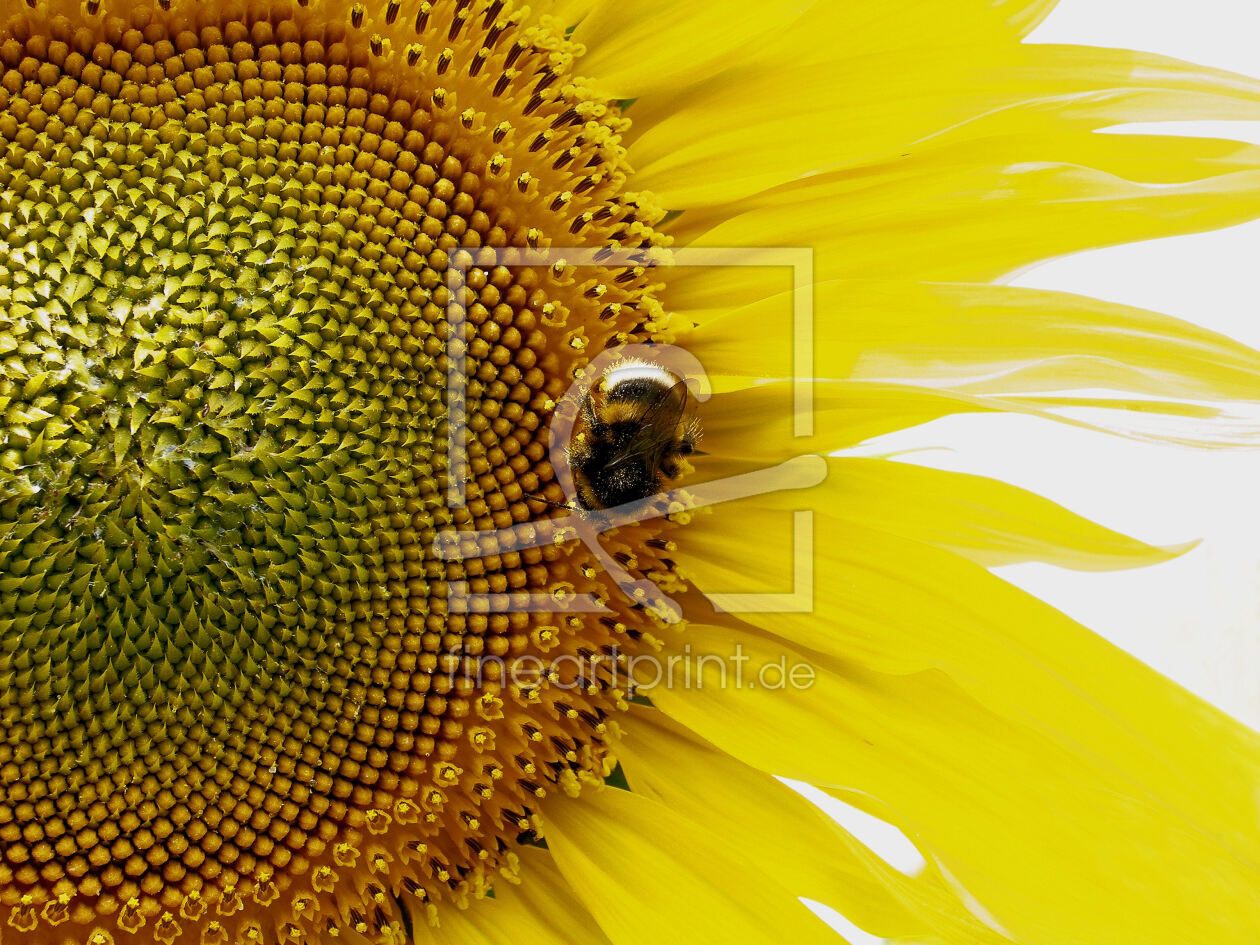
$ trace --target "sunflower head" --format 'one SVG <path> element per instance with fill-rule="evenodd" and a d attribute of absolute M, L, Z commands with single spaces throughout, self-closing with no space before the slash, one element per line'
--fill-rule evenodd
<path fill-rule="evenodd" d="M 0 13 L 0 939 L 8 945 L 402 945 L 406 942 L 834 942 L 801 899 L 827 904 L 887 941 L 1255 943 L 1256 740 L 985 568 L 1017 561 L 1118 568 L 1169 556 L 1004 483 L 850 452 L 873 437 L 954 414 L 1125 406 L 1126 415 L 1211 417 L 1203 400 L 1255 400 L 1256 352 L 1177 320 L 1097 301 L 989 283 L 1038 260 L 1094 246 L 1219 226 L 1260 215 L 1260 152 L 1234 142 L 1095 133 L 1120 123 L 1191 117 L 1260 118 L 1260 82 L 1131 52 L 1022 44 L 1054 0 L 653 0 L 540 0 L 555 18 L 498 0 L 6 0 Z M 704 376 L 705 482 L 644 502 L 645 523 L 608 506 L 674 484 L 693 428 L 682 386 L 649 409 L 611 365 L 629 355 L 683 382 Z M 775 778 L 793 776 L 901 827 L 925 855 L 915 876 L 893 869 Z M 630 697 L 633 658 L 660 653 L 651 687 L 652 706 Z M 809 685 L 774 685 L 760 671 L 806 664 Z M 599 480 L 626 453 L 637 472 Z"/>
<path fill-rule="evenodd" d="M 559 29 L 497 0 L 354 4 L 335 2 L 40 2 L 11 8 L 0 30 L 0 417 L 0 919 L 20 941 L 101 945 L 140 934 L 161 944 L 297 941 L 339 926 L 387 941 L 401 929 L 396 893 L 415 905 L 480 896 L 534 822 L 538 798 L 604 772 L 606 720 L 625 700 L 600 663 L 633 635 L 614 601 L 603 617 L 507 611 L 511 593 L 567 598 L 594 587 L 592 565 L 562 542 L 443 560 L 433 550 L 442 529 L 495 530 L 530 521 L 565 500 L 548 461 L 547 417 L 591 349 L 654 336 L 662 317 L 644 266 L 503 265 L 503 249 L 582 245 L 646 252 L 661 244 L 651 201 L 625 193 L 624 117 L 571 74 L 576 50 Z M 581 656 L 588 676 L 516 678 L 502 669 L 525 657 Z M 453 470 L 446 444 L 463 429 L 463 465 Z M 489 601 L 482 609 L 456 606 L 463 593 Z M 447 397 L 452 375 L 465 383 L 459 403 Z"/>

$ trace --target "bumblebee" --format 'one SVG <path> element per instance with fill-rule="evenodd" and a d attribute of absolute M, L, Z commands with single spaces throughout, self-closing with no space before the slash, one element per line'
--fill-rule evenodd
<path fill-rule="evenodd" d="M 665 490 L 668 484 L 682 473 L 684 457 L 696 453 L 701 428 L 691 410 L 687 383 L 660 366 L 632 359 L 611 365 L 585 397 L 567 454 L 577 500 L 584 509 L 604 509 L 638 501 Z"/>

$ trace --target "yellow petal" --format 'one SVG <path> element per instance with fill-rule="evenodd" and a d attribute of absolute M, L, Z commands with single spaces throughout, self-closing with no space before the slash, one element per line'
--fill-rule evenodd
<path fill-rule="evenodd" d="M 1059 0 L 999 0 L 998 6 L 1006 15 L 1011 25 L 1021 37 L 1026 36 L 1049 15 L 1057 4 Z"/>
<path fill-rule="evenodd" d="M 574 39 L 588 49 L 578 68 L 611 97 L 642 100 L 652 97 L 672 101 L 691 84 L 736 68 L 752 71 L 762 64 L 782 64 L 788 55 L 830 61 L 880 50 L 962 39 L 974 42 L 984 33 L 1009 40 L 1031 29 L 1052 7 L 1052 0 L 890 0 L 877 4 L 836 3 L 829 0 L 695 0 L 682 4 L 661 0 L 636 0 L 632 3 L 603 0 L 574 32 Z M 827 36 L 827 43 L 817 43 L 817 36 Z"/>
<path fill-rule="evenodd" d="M 791 613 L 767 597 L 767 627 L 802 646 L 830 653 L 836 647 L 886 671 L 911 671 L 935 665 L 935 657 L 910 640 L 889 642 L 906 625 L 912 629 L 937 607 L 932 623 L 942 632 L 963 634 L 976 613 L 916 574 L 909 581 L 896 569 L 899 560 L 925 561 L 933 569 L 958 568 L 962 562 L 938 549 L 956 550 L 985 565 L 1032 559 L 1083 569 L 1126 567 L 1166 560 L 1174 551 L 1156 549 L 1104 528 L 1023 490 L 985 478 L 922 469 L 885 460 L 832 458 L 827 481 L 817 488 L 765 495 L 694 513 L 675 557 L 691 583 L 704 593 L 758 595 L 811 592 L 813 605 Z M 747 550 L 731 534 L 756 534 L 756 568 L 750 568 Z M 812 552 L 803 579 L 795 556 Z M 806 510 L 814 517 L 807 523 L 796 521 L 795 510 Z M 724 596 L 722 606 L 739 609 Z"/>
<path fill-rule="evenodd" d="M 1003 394 L 998 398 L 982 393 L 975 396 L 998 409 L 1024 411 L 1036 416 L 1051 417 L 1087 429 L 1109 432 L 1146 442 L 1174 444 L 1197 448 L 1221 448 L 1254 446 L 1260 439 L 1260 428 L 1252 411 L 1156 398 L 1122 398 L 1064 394 Z M 1035 382 L 1035 372 L 1020 375 L 1020 380 L 1031 384 Z M 967 385 L 967 393 L 975 386 L 982 390 L 986 385 Z"/>
<path fill-rule="evenodd" d="M 876 382 L 822 381 L 755 383 L 716 392 L 698 411 L 703 427 L 702 456 L 696 458 L 692 485 L 762 469 L 806 455 L 824 455 L 851 448 L 874 438 L 954 414 L 1004 412 L 1019 413 L 1095 431 L 1116 432 L 1136 438 L 1206 447 L 1253 443 L 1260 439 L 1260 428 L 1229 423 L 1229 416 L 1211 407 L 1172 401 L 1152 401 L 1118 398 L 1100 400 L 1071 394 L 1000 397 Z M 1094 414 L 1088 419 L 1062 413 L 1065 408 L 1092 408 Z M 1184 435 L 1168 425 L 1169 418 L 1193 421 Z M 1133 418 L 1149 414 L 1154 430 L 1144 430 Z"/>
<path fill-rule="evenodd" d="M 1022 694 L 1035 695 L 1035 690 L 1021 690 L 1020 673 L 1030 685 L 1046 667 L 1061 676 L 1050 687 L 1070 678 L 1101 689 L 1108 680 L 1120 689 L 1090 694 L 1091 701 L 1153 736 L 1187 735 L 1207 721 L 1235 730 L 1254 746 L 1260 739 L 1184 692 L 1042 602 L 1007 584 L 977 565 L 946 551 L 845 520 L 842 497 L 821 497 L 820 489 L 796 494 L 816 506 L 815 571 L 818 596 L 814 622 L 821 626 L 810 645 L 840 657 L 850 656 L 850 641 L 835 635 L 839 631 L 864 640 L 871 650 L 919 660 L 921 666 L 944 669 L 991 704 L 1000 693 L 1004 708 L 1017 715 Z M 767 507 L 763 498 L 716 507 L 712 518 L 695 517 L 675 554 L 682 568 L 704 591 L 711 587 L 708 568 L 720 567 L 752 574 L 751 566 L 767 567 L 784 531 L 783 509 Z M 787 614 L 744 617 L 787 637 L 780 624 Z M 1192 757 L 1196 750 L 1189 740 L 1171 745 L 1179 756 Z M 755 546 L 728 540 L 734 532 L 757 535 Z M 1236 770 L 1240 773 L 1256 768 L 1256 759 L 1239 757 Z M 728 537 L 723 547 L 713 540 L 719 533 Z M 1064 703 L 1064 718 L 1070 718 L 1071 704 Z"/>
<path fill-rule="evenodd" d="M 1049 13 L 1058 0 L 886 0 L 880 3 L 847 3 L 822 0 L 807 7 L 795 21 L 780 22 L 767 31 L 747 61 L 731 63 L 730 78 L 757 65 L 824 62 L 838 63 L 857 57 L 880 54 L 892 50 L 926 51 L 934 47 L 981 43 L 988 39 L 989 50 L 1012 45 L 1014 40 L 1025 35 Z"/>
<path fill-rule="evenodd" d="M 493 897 L 474 903 L 466 911 L 448 907 L 441 910 L 438 928 L 429 927 L 424 917 L 413 912 L 413 927 L 417 929 L 416 940 L 431 942 L 435 945 L 501 945 L 506 934 L 516 941 L 539 945 L 608 945 L 608 940 L 566 883 L 548 852 L 530 847 L 521 847 L 518 852 L 521 862 L 519 884 L 496 881 Z"/>
<path fill-rule="evenodd" d="M 698 234 L 685 213 L 673 225 L 678 236 L 696 246 L 815 246 L 817 278 L 911 279 L 925 281 L 987 281 L 1035 261 L 1084 248 L 1208 229 L 1246 220 L 1260 211 L 1260 149 L 1232 142 L 1147 136 L 1067 133 L 1047 136 L 1011 136 L 926 149 L 907 155 L 902 161 L 861 172 L 829 174 L 766 196 L 773 204 L 742 213 Z M 685 289 L 687 282 L 720 278 L 718 270 L 680 271 L 673 281 Z"/>
<path fill-rule="evenodd" d="M 713 395 L 701 411 L 704 424 L 702 448 L 714 458 L 704 475 L 713 475 L 717 459 L 763 465 L 806 453 L 827 453 L 860 443 L 868 439 L 955 413 L 984 412 L 997 409 L 982 398 L 895 384 L 834 381 L 803 385 L 787 382 L 763 384 Z M 799 435 L 798 413 L 809 420 L 811 435 Z M 799 403 L 804 391 L 813 394 L 804 406 Z M 728 475 L 732 470 L 725 464 L 719 472 Z"/>
<path fill-rule="evenodd" d="M 572 37 L 588 49 L 579 66 L 583 75 L 595 77 L 599 88 L 611 98 L 630 99 L 655 94 L 669 97 L 681 87 L 725 69 L 728 58 L 761 38 L 768 23 L 780 23 L 794 19 L 801 4 L 795 0 L 692 0 L 684 5 L 668 0 L 637 0 L 633 3 L 602 2 L 579 24 Z"/>
<path fill-rule="evenodd" d="M 835 944 L 843 941 L 799 903 L 796 896 L 760 867 L 754 850 L 734 842 L 728 833 L 711 833 L 658 802 L 620 789 L 587 787 L 579 798 L 549 805 L 544 811 L 545 836 L 559 869 L 615 945 L 676 942 L 719 945 L 742 943 L 756 945 L 776 939 L 794 942 Z"/>
<path fill-rule="evenodd" d="M 881 937 L 920 941 L 932 934 L 953 945 L 1005 942 L 973 916 L 930 868 L 913 879 L 893 869 L 832 820 L 779 781 L 719 751 L 657 710 L 636 705 L 622 726 L 625 737 L 616 750 L 632 790 L 656 800 L 687 819 L 720 832 L 733 828 L 756 845 L 755 857 L 769 873 L 794 892 L 837 909 L 864 930 Z"/>
<path fill-rule="evenodd" d="M 885 284 L 836 294 L 854 356 L 850 376 L 886 379 L 915 377 L 959 381 L 1002 374 L 991 385 L 1007 390 L 1018 389 L 1014 375 L 1036 365 L 1035 389 L 1102 388 L 1191 399 L 1260 399 L 1260 353 L 1229 338 L 1166 315 L 1068 294 L 1003 286 Z"/>
<path fill-rule="evenodd" d="M 733 623 L 692 627 L 669 646 L 689 645 L 692 660 L 712 677 L 715 660 L 745 654 L 747 671 L 782 660 L 812 664 L 818 680 L 806 690 L 707 684 L 650 690 L 654 704 L 719 748 L 769 772 L 832 786 L 848 799 L 899 825 L 1021 943 L 1178 943 L 1195 940 L 1242 945 L 1260 935 L 1260 821 L 1256 788 L 1260 775 L 1260 739 L 1073 622 L 967 561 L 924 545 L 854 527 L 829 517 L 820 522 L 815 611 L 809 618 L 780 614 L 745 614 L 776 634 Z M 726 515 L 726 571 L 759 574 L 771 550 L 772 518 L 736 504 L 714 513 Z M 711 577 L 699 557 L 714 547 L 678 540 L 679 565 L 702 589 Z"/>
<path fill-rule="evenodd" d="M 1260 400 L 1260 354 L 1234 340 L 1164 315 L 1067 294 L 994 285 L 901 283 L 843 280 L 815 285 L 808 335 L 799 330 L 796 308 L 801 294 L 783 291 L 747 305 L 730 296 L 731 282 L 720 278 L 689 282 L 693 306 L 729 301 L 737 308 L 678 311 L 678 320 L 688 326 L 677 337 L 727 389 L 758 383 L 757 379 L 792 376 L 914 383 L 973 396 L 991 409 L 1048 410 L 1094 408 L 1088 425 L 1147 438 L 1154 436 L 1195 445 L 1239 442 L 1258 432 L 1214 407 L 1187 402 L 1255 402 Z M 719 451 L 737 455 L 749 438 L 776 439 L 792 405 L 785 395 L 772 406 L 772 390 L 746 396 L 747 407 L 707 421 L 723 438 Z M 1194 419 L 1180 427 L 1133 424 L 1141 416 Z M 1089 388 L 1141 397 L 1108 400 L 1068 393 Z M 809 447 L 829 451 L 846 445 L 838 442 Z"/>
<path fill-rule="evenodd" d="M 594 9 L 599 6 L 600 0 L 552 0 L 538 5 L 538 14 L 543 15 L 550 15 L 557 21 L 568 26 L 572 26 L 580 22 Z"/>
<path fill-rule="evenodd" d="M 665 206 L 691 211 L 693 228 L 698 207 L 712 207 L 711 216 L 718 219 L 736 201 L 818 171 L 892 162 L 931 139 L 945 141 L 1042 131 L 1050 124 L 1079 131 L 1127 122 L 1184 119 L 1260 119 L 1260 81 L 1148 54 L 1085 47 L 1000 45 L 952 46 L 938 43 L 930 47 L 814 63 L 795 58 L 714 78 L 678 101 L 649 98 L 635 104 L 629 158 L 636 170 L 636 185 L 652 191 Z"/>
<path fill-rule="evenodd" d="M 1050 390 L 1100 388 L 1187 399 L 1260 400 L 1260 353 L 1230 338 L 1165 315 L 1069 294 L 997 285 L 851 281 L 825 282 L 814 287 L 812 337 L 800 337 L 794 326 L 795 293 L 781 293 L 731 310 L 716 310 L 678 338 L 713 374 L 776 377 L 791 375 L 796 350 L 807 345 L 815 376 L 965 386 L 969 390 Z M 681 320 L 693 317 L 684 309 Z"/>
<path fill-rule="evenodd" d="M 676 556 L 687 577 L 704 593 L 785 593 L 797 580 L 798 528 L 812 528 L 812 591 L 816 606 L 839 618 L 820 622 L 811 608 L 802 613 L 775 613 L 766 626 L 803 645 L 827 651 L 833 640 L 874 655 L 883 651 L 880 614 L 904 607 L 912 623 L 939 606 L 938 626 L 965 625 L 977 612 L 936 591 L 928 578 L 901 576 L 896 565 L 902 559 L 931 561 L 931 568 L 971 568 L 946 550 L 987 566 L 1023 560 L 1039 560 L 1084 570 L 1103 570 L 1159 563 L 1188 547 L 1155 548 L 1091 522 L 1043 498 L 1000 481 L 875 458 L 830 457 L 825 481 L 812 488 L 763 494 L 698 511 L 691 517 Z M 916 657 L 914 646 L 887 647 L 892 665 L 879 656 L 878 665 L 921 668 L 932 664 Z M 731 535 L 757 534 L 756 568 L 750 568 L 747 548 Z M 797 523 L 793 515 L 803 509 L 813 516 L 811 527 Z"/>
<path fill-rule="evenodd" d="M 844 521 L 948 549 L 988 567 L 1032 559 L 1083 570 L 1105 570 L 1155 564 L 1175 556 L 1192 546 L 1158 549 L 1098 525 L 1038 495 L 994 479 L 879 459 L 845 458 L 832 460 L 826 500 Z M 814 493 L 794 494 L 791 500 L 775 496 L 789 509 Z"/>

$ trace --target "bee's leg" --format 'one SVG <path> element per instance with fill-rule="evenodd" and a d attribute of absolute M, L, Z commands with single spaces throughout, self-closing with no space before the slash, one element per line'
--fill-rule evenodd
<path fill-rule="evenodd" d="M 576 500 L 580 506 L 589 510 L 598 507 L 598 501 L 592 488 L 588 474 L 591 461 L 592 449 L 588 437 L 581 436 L 576 438 L 566 447 L 565 452 L 569 467 L 571 480 L 575 495 L 569 498 Z"/>
<path fill-rule="evenodd" d="M 596 412 L 594 403 L 592 397 L 586 397 L 583 401 L 581 410 L 582 418 L 592 432 L 602 429 L 603 425 L 599 419 Z"/>

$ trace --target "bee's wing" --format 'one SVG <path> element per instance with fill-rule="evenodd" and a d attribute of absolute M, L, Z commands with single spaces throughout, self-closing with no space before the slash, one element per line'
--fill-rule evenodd
<path fill-rule="evenodd" d="M 661 392 L 638 420 L 638 431 L 625 449 L 608 465 L 611 469 L 631 460 L 642 459 L 649 468 L 658 469 L 663 461 L 679 422 L 687 408 L 689 393 L 684 381 L 679 381 L 671 387 Z"/>

